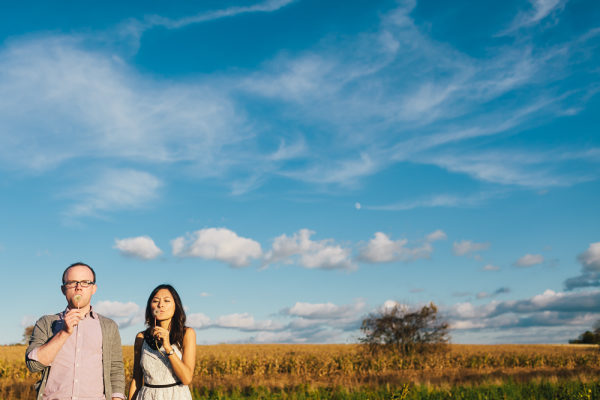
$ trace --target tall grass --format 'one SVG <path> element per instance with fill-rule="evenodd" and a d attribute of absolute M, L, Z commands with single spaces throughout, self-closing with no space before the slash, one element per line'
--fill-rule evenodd
<path fill-rule="evenodd" d="M 373 356 L 363 351 L 364 347 L 357 345 L 216 345 L 212 346 L 198 346 L 195 374 L 191 387 L 197 398 L 262 398 L 299 399 L 361 398 L 412 399 L 447 398 L 581 398 L 589 393 L 599 399 L 598 379 L 600 370 L 600 353 L 595 346 L 543 345 L 451 345 L 448 352 L 407 357 L 391 354 Z M 40 376 L 27 371 L 24 362 L 25 346 L 0 346 L 0 399 L 33 399 L 32 385 Z M 133 359 L 132 346 L 124 346 L 125 378 L 130 381 Z M 549 397 L 532 397 L 527 395 L 528 391 L 554 393 Z M 514 397 L 509 393 L 518 393 L 526 397 Z M 576 397 L 561 397 L 567 392 Z"/>

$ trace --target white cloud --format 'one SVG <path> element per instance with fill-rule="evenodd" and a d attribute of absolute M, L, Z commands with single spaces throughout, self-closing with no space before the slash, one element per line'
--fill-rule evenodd
<path fill-rule="evenodd" d="M 34 316 L 30 315 L 26 315 L 22 317 L 20 325 L 22 326 L 20 327 L 26 327 L 31 326 L 36 324 L 37 318 Z"/>
<path fill-rule="evenodd" d="M 515 263 L 514 265 L 520 267 L 530 267 L 544 262 L 544 258 L 542 255 L 538 254 L 526 254 L 518 259 Z"/>
<path fill-rule="evenodd" d="M 380 263 L 398 261 L 412 261 L 423 258 L 429 258 L 433 250 L 429 240 L 416 247 L 407 248 L 408 239 L 401 239 L 394 241 L 389 238 L 385 233 L 380 232 L 376 232 L 374 236 L 360 252 L 359 259 L 366 262 L 375 263 Z M 435 231 L 433 237 L 439 237 L 441 231 Z"/>
<path fill-rule="evenodd" d="M 148 236 L 141 236 L 122 239 L 115 239 L 115 243 L 114 248 L 118 249 L 124 256 L 134 257 L 146 260 L 154 259 L 162 254 L 162 250 L 157 247 L 152 239 Z"/>
<path fill-rule="evenodd" d="M 578 256 L 578 261 L 582 264 L 584 271 L 600 272 L 600 242 L 596 242 L 590 244 L 587 250 Z"/>
<path fill-rule="evenodd" d="M 143 311 L 137 304 L 130 302 L 125 303 L 116 301 L 101 301 L 94 304 L 93 309 L 100 314 L 115 320 L 121 329 L 131 326 L 144 321 Z"/>
<path fill-rule="evenodd" d="M 482 269 L 486 271 L 496 271 L 500 270 L 500 267 L 495 265 L 490 264 L 486 264 Z"/>
<path fill-rule="evenodd" d="M 187 316 L 187 325 L 199 329 L 207 329 L 211 328 L 216 329 L 228 329 L 237 330 L 242 332 L 275 331 L 283 329 L 284 325 L 275 321 L 270 320 L 262 321 L 256 321 L 252 315 L 248 313 L 236 313 L 222 316 L 212 319 L 202 313 L 194 313 Z"/>
<path fill-rule="evenodd" d="M 363 311 L 365 304 L 363 301 L 358 301 L 353 304 L 339 306 L 332 303 L 315 303 L 297 302 L 293 306 L 282 311 L 284 314 L 295 317 L 300 317 L 306 319 L 319 319 L 317 320 L 328 319 L 332 320 L 341 319 L 354 318 Z"/>
<path fill-rule="evenodd" d="M 540 22 L 554 12 L 563 8 L 567 1 L 568 0 L 529 0 L 532 8 L 526 12 L 522 12 L 517 15 L 509 28 L 500 34 L 505 35 L 526 27 L 530 27 Z"/>
<path fill-rule="evenodd" d="M 262 255 L 262 250 L 260 244 L 254 240 L 238 236 L 236 233 L 225 228 L 206 228 L 195 232 L 184 237 L 178 237 L 172 241 L 172 247 L 173 255 L 180 257 L 196 257 L 217 260 L 228 263 L 231 267 L 243 267 L 249 265 L 252 259 L 259 259 Z"/>
<path fill-rule="evenodd" d="M 211 321 L 209 317 L 202 313 L 194 313 L 186 316 L 186 324 L 191 327 L 199 329 L 202 329 L 210 326 L 211 325 Z"/>
<path fill-rule="evenodd" d="M 64 164 L 92 160 L 133 166 L 168 165 L 198 178 L 217 177 L 237 195 L 258 188 L 274 175 L 321 185 L 360 185 L 360 180 L 394 164 L 404 162 L 434 165 L 454 173 L 467 173 L 471 178 L 506 185 L 547 186 L 579 183 L 581 176 L 560 176 L 555 167 L 566 161 L 556 156 L 527 162 L 532 149 L 522 149 L 519 163 L 497 161 L 519 149 L 508 149 L 494 158 L 475 145 L 457 155 L 456 145 L 482 137 L 516 132 L 541 120 L 564 115 L 565 110 L 584 110 L 590 88 L 570 87 L 568 93 L 553 83 L 574 73 L 566 68 L 578 42 L 537 48 L 526 41 L 489 52 L 492 56 L 479 60 L 428 37 L 412 20 L 413 1 L 381 12 L 380 24 L 366 33 L 327 39 L 301 53 L 284 53 L 263 62 L 260 71 L 211 74 L 182 81 L 160 79 L 137 71 L 109 46 L 121 38 L 105 38 L 101 47 L 93 36 L 43 36 L 9 41 L 0 52 L 0 122 L 11 134 L 0 136 L 0 164 L 11 170 L 47 173 Z M 288 0 L 272 1 L 233 7 L 177 18 L 150 16 L 143 21 L 127 20 L 120 33 L 138 38 L 146 30 L 156 26 L 175 29 L 196 23 L 250 13 L 276 11 L 292 3 Z M 479 204 L 487 198 L 444 194 L 411 202 L 395 204 L 395 209 Z M 263 144 L 266 130 L 286 132 L 293 125 L 324 128 L 313 136 L 295 132 L 295 145 L 276 149 Z M 536 0 L 529 18 L 533 21 L 542 20 L 562 6 L 563 0 Z M 268 120 L 247 110 L 258 101 L 277 105 Z M 499 107 L 487 107 L 495 100 L 518 91 L 520 100 Z M 85 215 L 99 213 L 103 208 L 77 204 L 70 212 Z"/>
<path fill-rule="evenodd" d="M 600 286 L 600 242 L 596 242 L 590 244 L 587 250 L 578 255 L 577 259 L 582 264 L 582 275 L 566 279 L 564 283 L 567 290 L 570 290 L 581 287 L 596 287 Z"/>
<path fill-rule="evenodd" d="M 471 253 L 489 249 L 490 243 L 484 242 L 486 243 L 478 243 L 468 240 L 461 240 L 463 241 L 453 243 L 453 251 L 455 255 L 459 256 L 463 256 L 468 255 Z"/>
<path fill-rule="evenodd" d="M 483 291 L 476 294 L 476 298 L 478 299 L 482 299 L 489 298 L 508 293 L 510 293 L 510 289 L 506 287 L 502 287 L 492 292 L 494 293 L 490 293 Z"/>
<path fill-rule="evenodd" d="M 316 241 L 309 239 L 316 232 L 306 229 L 302 229 L 289 237 L 284 234 L 275 238 L 271 250 L 266 253 L 263 262 L 264 265 L 282 262 L 288 264 L 292 263 L 297 259 L 300 266 L 311 269 L 355 269 L 356 267 L 351 258 L 351 249 L 345 248 L 339 245 L 334 244 L 331 239 Z"/>
<path fill-rule="evenodd" d="M 538 327 L 554 327 L 569 326 L 571 333 L 569 338 L 576 337 L 582 330 L 589 329 L 592 323 L 600 318 L 597 305 L 600 300 L 600 290 L 581 292 L 558 292 L 547 290 L 542 293 L 525 300 L 493 301 L 481 306 L 475 306 L 470 303 L 462 303 L 454 305 L 443 310 L 444 314 L 448 317 L 454 330 L 489 329 L 501 329 L 505 331 L 512 329 L 523 329 L 522 334 L 534 330 Z M 508 288 L 500 288 L 493 293 L 497 295 L 509 292 Z M 493 296 L 482 293 L 479 299 Z"/>
<path fill-rule="evenodd" d="M 271 320 L 261 321 L 255 321 L 254 317 L 247 313 L 237 313 L 223 316 L 216 319 L 212 325 L 213 327 L 235 329 L 242 331 L 263 331 L 280 330 L 283 326 L 280 324 Z"/>
<path fill-rule="evenodd" d="M 497 197 L 502 193 L 498 192 L 481 192 L 469 195 L 439 194 L 423 198 L 384 205 L 378 205 L 364 206 L 365 209 L 388 211 L 404 211 L 419 208 L 426 208 L 445 207 L 449 208 L 456 207 L 473 207 L 481 204 L 488 200 Z"/>
<path fill-rule="evenodd" d="M 427 236 L 427 241 L 431 242 L 441 240 L 445 240 L 448 238 L 447 237 L 446 233 L 441 230 L 438 229 Z"/>
<path fill-rule="evenodd" d="M 95 182 L 73 192 L 73 196 L 77 198 L 77 202 L 66 211 L 67 217 L 97 216 L 105 212 L 127 209 L 134 209 L 145 206 L 151 201 L 158 197 L 158 189 L 162 186 L 162 182 L 157 178 L 146 172 L 129 169 L 113 169 L 105 171 Z"/>
<path fill-rule="evenodd" d="M 306 339 L 300 338 L 294 336 L 293 332 L 288 331 L 278 332 L 267 331 L 265 332 L 260 332 L 248 340 L 248 342 L 255 343 L 306 343 Z"/>
<path fill-rule="evenodd" d="M 155 15 L 147 16 L 143 22 L 135 21 L 131 22 L 126 26 L 121 28 L 127 32 L 133 33 L 133 29 L 138 37 L 144 31 L 158 26 L 169 29 L 179 29 L 187 26 L 191 24 L 195 24 L 229 17 L 233 17 L 249 13 L 266 12 L 274 12 L 294 2 L 296 0 L 268 0 L 248 6 L 235 6 L 217 10 L 202 13 L 177 19 L 173 19 Z"/>
<path fill-rule="evenodd" d="M 0 100 L 0 121 L 10 131 L 19 134 L 0 136 L 0 162 L 15 168 L 37 171 L 46 171 L 72 160 L 123 160 L 133 162 L 169 163 L 177 161 L 194 161 L 207 173 L 219 169 L 219 155 L 222 144 L 235 144 L 235 138 L 245 135 L 245 129 L 237 124 L 243 119 L 243 111 L 234 109 L 230 101 L 219 92 L 201 84 L 178 83 L 172 82 L 168 85 L 139 74 L 108 54 L 86 49 L 86 41 L 81 37 L 38 37 L 33 39 L 11 41 L 0 53 L 0 65 L 4 72 L 0 80 L 0 91 L 4 100 Z"/>

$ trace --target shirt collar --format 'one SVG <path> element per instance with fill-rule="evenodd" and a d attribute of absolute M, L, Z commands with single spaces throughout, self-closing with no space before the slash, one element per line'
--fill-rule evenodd
<path fill-rule="evenodd" d="M 90 310 L 88 314 L 87 313 L 86 316 L 89 315 L 91 318 L 96 319 L 98 314 L 94 311 L 92 306 L 90 304 Z M 70 311 L 70 308 L 67 305 L 67 308 L 63 311 L 62 316 L 64 319 L 64 315 L 69 311 Z"/>

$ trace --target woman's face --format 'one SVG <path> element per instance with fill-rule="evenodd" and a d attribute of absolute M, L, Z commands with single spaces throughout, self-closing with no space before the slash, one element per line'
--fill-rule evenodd
<path fill-rule="evenodd" d="M 160 289 L 151 300 L 151 308 L 153 314 L 157 320 L 164 320 L 172 318 L 174 314 L 175 310 L 175 303 L 172 295 L 169 290 L 165 289 Z"/>

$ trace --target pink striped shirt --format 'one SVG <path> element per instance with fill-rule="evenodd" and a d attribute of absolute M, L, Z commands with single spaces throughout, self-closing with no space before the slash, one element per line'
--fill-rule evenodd
<path fill-rule="evenodd" d="M 94 312 L 90 311 L 78 325 L 57 354 L 51 365 L 50 371 L 43 396 L 43 400 L 105 400 L 103 378 L 102 349 L 102 334 L 99 320 Z M 68 309 L 61 314 L 61 318 L 53 325 L 53 333 L 55 334 L 63 329 L 65 315 Z M 37 348 L 27 355 L 31 360 L 37 360 Z M 124 395 L 119 393 L 113 393 L 113 397 L 119 397 L 124 399 Z"/>

